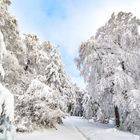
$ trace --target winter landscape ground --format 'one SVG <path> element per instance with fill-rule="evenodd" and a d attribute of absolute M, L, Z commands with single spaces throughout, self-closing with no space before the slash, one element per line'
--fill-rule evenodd
<path fill-rule="evenodd" d="M 112 126 L 110 125 L 108 125 L 97 123 L 92 122 L 80 117 L 66 117 L 66 119 L 64 119 L 64 124 L 62 125 L 57 125 L 57 130 L 55 129 L 44 130 L 43 132 L 40 131 L 29 134 L 17 134 L 15 140 L 54 140 L 140 140 L 140 137 L 127 132 L 123 132 L 118 130 Z"/>

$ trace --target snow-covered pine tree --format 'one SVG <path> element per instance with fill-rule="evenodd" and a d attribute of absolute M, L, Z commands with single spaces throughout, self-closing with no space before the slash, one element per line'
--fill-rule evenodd
<path fill-rule="evenodd" d="M 63 64 L 59 53 L 57 49 L 58 48 L 53 47 L 51 44 L 48 46 L 52 46 L 50 48 L 51 50 L 49 54 L 49 62 L 45 69 L 46 83 L 48 85 L 54 89 L 59 91 L 61 96 L 65 97 L 65 99 L 62 99 L 66 101 L 64 102 L 68 102 L 64 105 L 69 106 L 69 104 L 74 105 L 75 101 L 75 94 L 72 94 L 77 92 L 77 89 L 75 85 L 71 82 L 69 77 L 67 75 L 64 69 L 64 65 Z"/>

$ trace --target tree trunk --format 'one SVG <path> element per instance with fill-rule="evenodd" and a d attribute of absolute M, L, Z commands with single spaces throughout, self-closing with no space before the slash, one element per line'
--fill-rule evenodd
<path fill-rule="evenodd" d="M 116 126 L 119 127 L 120 127 L 120 120 L 119 111 L 117 106 L 114 107 L 115 111 L 115 118 Z"/>

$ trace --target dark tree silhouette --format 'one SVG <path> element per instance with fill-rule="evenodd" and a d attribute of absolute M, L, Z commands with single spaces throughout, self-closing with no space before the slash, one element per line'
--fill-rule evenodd
<path fill-rule="evenodd" d="M 115 111 L 115 118 L 116 126 L 119 127 L 120 125 L 120 120 L 119 111 L 117 106 L 114 107 Z"/>

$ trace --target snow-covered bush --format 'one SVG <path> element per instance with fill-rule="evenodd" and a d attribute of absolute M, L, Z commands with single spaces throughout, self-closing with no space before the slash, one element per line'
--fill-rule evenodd
<path fill-rule="evenodd" d="M 31 82 L 31 83 L 25 94 L 18 97 L 18 100 L 22 101 L 16 106 L 17 110 L 19 110 L 16 114 L 17 116 L 15 121 L 16 121 L 18 131 L 23 131 L 21 132 L 27 131 L 31 131 L 40 128 L 44 128 L 48 126 L 52 127 L 56 124 L 54 123 L 59 123 L 60 119 L 65 116 L 65 114 L 64 112 L 60 110 L 59 97 L 58 93 L 57 92 L 52 90 L 51 88 L 39 81 L 39 80 L 36 79 Z M 20 119 L 21 118 L 23 119 Z"/>
<path fill-rule="evenodd" d="M 93 105 L 97 105 L 99 110 L 93 111 L 93 117 L 98 119 L 99 121 L 104 122 L 109 121 L 110 118 L 114 117 L 119 124 L 115 124 L 124 130 L 128 130 L 137 133 L 140 127 L 138 120 L 139 120 L 139 108 L 135 109 L 136 106 L 139 106 L 139 98 L 131 91 L 136 91 L 139 93 L 140 78 L 140 74 L 139 70 L 140 66 L 140 35 L 138 31 L 140 24 L 140 20 L 135 17 L 130 13 L 125 13 L 121 12 L 116 15 L 113 13 L 111 17 L 107 23 L 103 27 L 99 28 L 95 36 L 96 37 L 92 37 L 87 41 L 82 43 L 79 49 L 79 56 L 76 60 L 77 66 L 83 76 L 85 80 L 88 84 L 87 89 L 93 101 L 92 100 Z"/>

